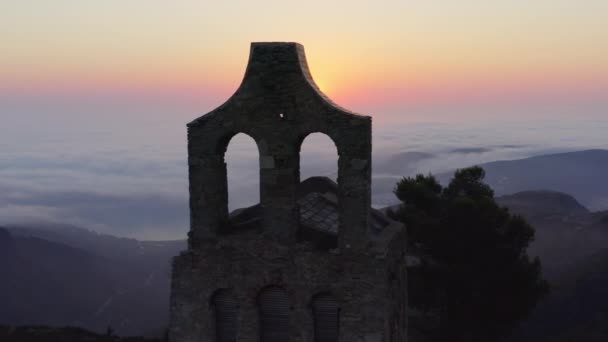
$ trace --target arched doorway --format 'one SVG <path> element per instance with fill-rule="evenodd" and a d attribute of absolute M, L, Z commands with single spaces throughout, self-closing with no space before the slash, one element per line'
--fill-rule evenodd
<path fill-rule="evenodd" d="M 215 321 L 215 328 L 216 342 L 236 342 L 238 329 L 238 323 L 239 305 L 237 300 L 230 289 L 219 289 L 214 295 L 212 299 L 212 304 L 214 309 Z"/>
<path fill-rule="evenodd" d="M 265 288 L 258 296 L 258 304 L 260 321 L 259 325 L 260 331 L 260 342 L 285 342 L 289 341 L 289 302 L 288 297 L 284 289 L 276 286 Z"/>
<path fill-rule="evenodd" d="M 313 299 L 312 306 L 314 321 L 314 342 L 337 342 L 339 337 L 339 321 L 340 309 L 337 300 L 329 294 L 319 294 Z"/>

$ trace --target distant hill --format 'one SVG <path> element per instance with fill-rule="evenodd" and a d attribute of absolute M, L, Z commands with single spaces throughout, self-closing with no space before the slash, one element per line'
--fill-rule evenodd
<path fill-rule="evenodd" d="M 588 208 L 594 210 L 603 210 L 608 209 L 608 150 L 587 150 L 583 151 L 541 155 L 523 159 L 498 161 L 480 164 L 486 172 L 486 181 L 495 191 L 498 196 L 524 191 L 535 190 L 548 190 L 570 194 Z M 405 154 L 397 154 L 389 158 L 390 162 L 380 162 L 374 164 L 373 186 L 373 203 L 384 206 L 397 203 L 392 191 L 397 181 L 403 176 L 412 175 L 418 161 L 433 158 L 433 155 L 416 152 L 409 152 Z M 447 184 L 453 176 L 453 172 L 435 173 L 441 183 Z M 467 149 L 473 153 L 479 149 Z"/>
<path fill-rule="evenodd" d="M 509 195 L 503 196 L 496 199 L 499 204 L 508 207 L 511 211 L 524 217 L 536 229 L 536 238 L 530 249 L 530 253 L 541 258 L 546 275 L 552 278 L 570 266 L 608 246 L 608 215 L 591 212 L 570 195 L 553 191 L 527 191 Z"/>
<path fill-rule="evenodd" d="M 12 225 L 7 228 L 13 236 L 21 236 L 23 237 L 32 236 L 73 247 L 83 249 L 97 255 L 103 256 L 112 259 L 116 259 L 124 261 L 154 263 L 165 259 L 168 253 L 175 255 L 181 250 L 186 249 L 186 240 L 154 241 L 145 241 L 129 238 L 122 238 L 107 234 L 103 234 L 81 228 L 76 226 L 65 224 L 49 224 L 23 225 Z"/>
<path fill-rule="evenodd" d="M 144 242 L 98 234 L 77 228 L 57 226 L 53 229 L 27 228 L 0 228 L 0 269 L 4 273 L 0 285 L 0 324 L 17 325 L 79 326 L 102 333 L 109 325 L 119 335 L 135 335 L 160 336 L 167 323 L 170 276 L 170 258 L 185 248 L 185 241 L 155 242 Z"/>
<path fill-rule="evenodd" d="M 508 207 L 519 214 L 532 218 L 544 218 L 551 217 L 556 215 L 561 217 L 576 218 L 582 218 L 591 219 L 589 210 L 581 204 L 572 196 L 568 194 L 560 192 L 547 190 L 535 191 L 524 191 L 509 195 L 505 195 L 497 198 L 500 204 Z"/>
<path fill-rule="evenodd" d="M 552 292 L 534 311 L 529 320 L 525 322 L 512 340 L 517 342 L 528 341 L 559 342 L 564 341 L 608 341 L 608 297 L 608 212 L 590 212 L 570 195 L 552 191 L 527 191 L 497 198 L 497 202 L 514 212 L 523 216 L 536 228 L 536 239 L 530 249 L 530 254 L 539 256 L 543 265 L 543 271 L 551 284 Z"/>
<path fill-rule="evenodd" d="M 109 334 L 99 334 L 88 331 L 81 328 L 73 327 L 61 327 L 25 326 L 16 327 L 12 326 L 6 326 L 0 325 L 0 340 L 4 342 L 160 342 L 160 339 L 148 339 L 141 337 L 128 337 L 122 338 Z"/>
<path fill-rule="evenodd" d="M 499 161 L 481 164 L 486 172 L 486 181 L 495 191 L 497 195 L 501 195 L 530 190 L 551 190 L 570 194 L 588 208 L 595 210 L 608 208 L 608 150 L 587 150 L 581 151 L 537 156 L 519 160 Z M 449 181 L 451 174 L 443 174 L 438 177 L 445 182 Z"/>

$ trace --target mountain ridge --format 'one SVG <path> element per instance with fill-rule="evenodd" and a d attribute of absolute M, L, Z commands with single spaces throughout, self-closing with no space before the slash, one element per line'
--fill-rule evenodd
<path fill-rule="evenodd" d="M 110 251 L 103 256 L 86 248 L 92 241 L 85 241 L 82 246 L 76 246 L 74 235 L 100 236 L 80 228 L 55 231 L 54 242 L 35 235 L 48 236 L 44 229 L 13 228 L 0 228 L 0 245 L 12 246 L 10 254 L 6 248 L 1 251 L 0 266 L 9 281 L 0 282 L 0 324 L 21 325 L 44 325 L 53 326 L 76 325 L 101 334 L 110 326 L 120 335 L 143 335 L 156 338 L 161 335 L 167 323 L 170 280 L 170 259 L 185 247 L 180 244 L 160 244 L 160 248 L 152 248 L 153 253 L 122 253 Z M 135 249 L 139 245 L 137 240 L 127 240 Z M 105 236 L 101 239 L 122 239 L 111 236 Z M 71 241 L 71 245 L 65 244 L 61 240 Z M 154 243 L 153 247 L 158 247 L 159 243 Z"/>

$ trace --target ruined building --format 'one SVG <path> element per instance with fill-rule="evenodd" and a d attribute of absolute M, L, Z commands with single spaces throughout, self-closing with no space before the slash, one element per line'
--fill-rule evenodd
<path fill-rule="evenodd" d="M 306 342 L 387 342 L 406 341 L 406 275 L 404 258 L 405 238 L 403 227 L 370 207 L 371 175 L 371 118 L 352 113 L 335 105 L 317 88 L 308 69 L 303 47 L 295 43 L 253 43 L 244 79 L 235 94 L 223 105 L 188 124 L 188 139 L 191 225 L 188 250 L 175 257 L 173 266 L 169 338 L 171 342 Z M 229 141 L 237 133 L 247 134 L 255 140 L 259 151 L 260 179 L 260 204 L 229 214 L 226 167 L 224 156 Z M 315 132 L 326 134 L 335 142 L 339 156 L 337 184 L 327 178 L 315 177 L 301 183 L 299 168 L 299 150 L 304 137 Z"/>

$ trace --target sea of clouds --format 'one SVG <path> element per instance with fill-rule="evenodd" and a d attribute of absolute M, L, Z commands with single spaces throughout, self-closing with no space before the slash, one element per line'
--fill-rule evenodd
<path fill-rule="evenodd" d="M 43 104 L 9 108 L 4 102 L 0 135 L 0 224 L 68 223 L 115 235 L 148 239 L 184 238 L 189 226 L 185 123 L 197 116 L 185 109 L 172 107 L 131 108 L 123 104 L 96 106 L 75 106 L 70 102 L 60 111 L 55 104 L 52 116 Z M 522 120 L 510 121 L 506 118 L 501 120 L 419 123 L 392 121 L 375 123 L 373 140 L 374 166 L 374 206 L 382 206 L 395 203 L 391 191 L 396 179 L 417 173 L 439 173 L 484 162 L 522 158 L 546 153 L 608 147 L 608 120 Z M 256 203 L 259 199 L 258 156 L 254 142 L 248 136 L 238 135 L 231 141 L 226 157 L 228 166 L 230 207 L 234 209 Z M 331 140 L 324 135 L 314 134 L 305 140 L 301 153 L 302 179 L 318 174 L 335 178 L 337 170 L 337 152 Z"/>

